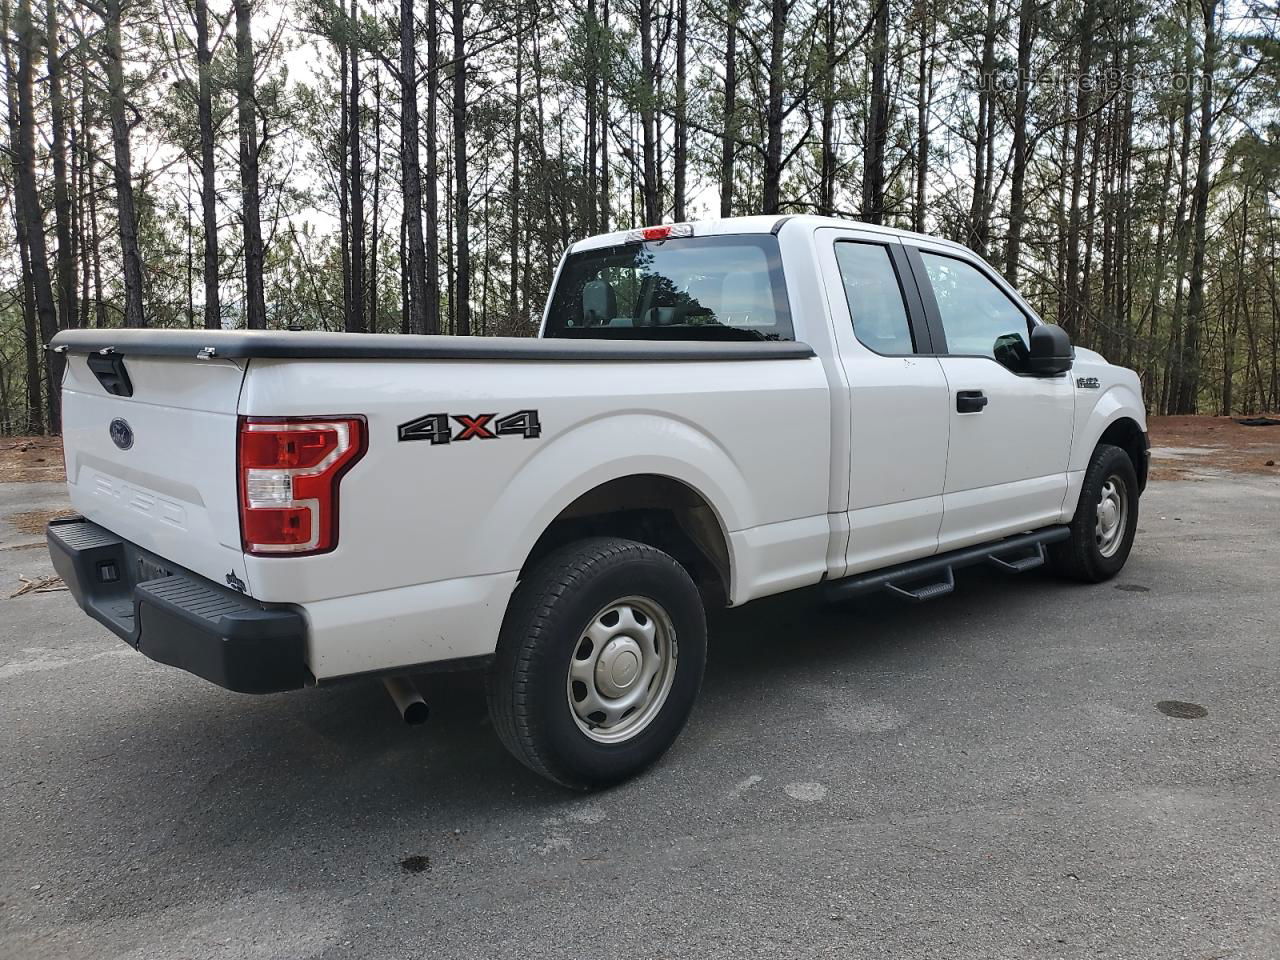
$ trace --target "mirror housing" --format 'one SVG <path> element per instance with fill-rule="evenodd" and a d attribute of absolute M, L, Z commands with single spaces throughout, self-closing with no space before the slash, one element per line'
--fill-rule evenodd
<path fill-rule="evenodd" d="M 1067 333 L 1060 326 L 1049 324 L 1039 324 L 1031 330 L 1028 363 L 1029 372 L 1037 376 L 1055 376 L 1067 372 L 1073 365 L 1074 351 Z"/>

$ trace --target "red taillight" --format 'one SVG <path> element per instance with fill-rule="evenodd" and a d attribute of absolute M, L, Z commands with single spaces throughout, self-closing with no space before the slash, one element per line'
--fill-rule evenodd
<path fill-rule="evenodd" d="M 653 241 L 665 239 L 671 234 L 671 226 L 657 226 L 653 227 L 642 228 L 642 233 L 643 239 L 647 241 Z"/>
<path fill-rule="evenodd" d="M 244 551 L 251 554 L 314 554 L 332 550 L 338 541 L 338 493 L 341 477 L 365 453 L 366 437 L 363 417 L 284 419 L 241 417 L 239 433 L 238 458 L 241 530 Z"/>

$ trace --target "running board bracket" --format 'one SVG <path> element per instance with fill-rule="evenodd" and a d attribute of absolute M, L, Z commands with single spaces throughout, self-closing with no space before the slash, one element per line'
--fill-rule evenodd
<path fill-rule="evenodd" d="M 1064 525 L 1057 525 L 983 544 L 951 551 L 870 572 L 857 574 L 827 583 L 825 593 L 829 600 L 844 600 L 882 589 L 917 603 L 951 593 L 955 587 L 954 572 L 956 568 L 986 563 L 1010 573 L 1020 573 L 1043 566 L 1047 560 L 1045 546 L 1070 539 L 1070 529 Z"/>

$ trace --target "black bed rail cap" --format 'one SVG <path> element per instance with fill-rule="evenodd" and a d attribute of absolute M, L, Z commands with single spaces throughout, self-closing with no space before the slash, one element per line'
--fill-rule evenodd
<path fill-rule="evenodd" d="M 47 346 L 59 352 L 77 354 L 102 353 L 135 356 L 247 359 L 405 359 L 586 362 L 619 361 L 734 361 L 802 359 L 816 355 L 808 344 L 788 341 L 664 341 L 471 337 L 313 332 L 167 329 L 122 329 L 98 328 L 61 331 Z"/>

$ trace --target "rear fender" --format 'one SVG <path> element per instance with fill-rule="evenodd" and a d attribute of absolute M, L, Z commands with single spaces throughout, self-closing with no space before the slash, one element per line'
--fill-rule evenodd
<path fill-rule="evenodd" d="M 520 569 L 542 532 L 571 504 L 582 495 L 610 481 L 636 475 L 658 475 L 682 482 L 703 498 L 714 513 L 729 544 L 728 532 L 752 525 L 758 512 L 749 485 L 727 450 L 710 435 L 686 420 L 650 412 L 621 412 L 583 422 L 543 445 L 508 482 L 509 496 L 492 505 L 473 542 L 499 547 L 506 569 Z M 737 567 L 730 547 L 731 571 Z"/>

